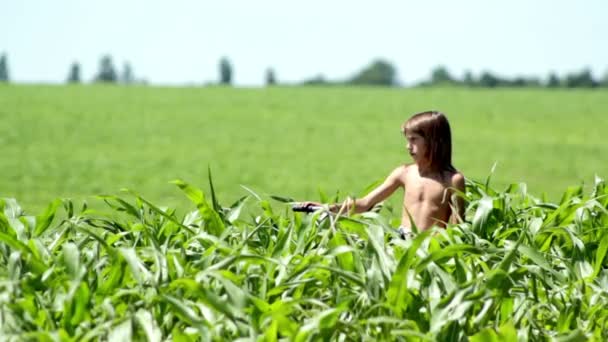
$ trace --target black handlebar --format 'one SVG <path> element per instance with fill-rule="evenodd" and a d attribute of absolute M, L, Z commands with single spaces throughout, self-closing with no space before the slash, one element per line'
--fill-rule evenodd
<path fill-rule="evenodd" d="M 298 212 L 311 213 L 319 210 L 323 208 L 321 207 L 323 206 L 309 205 L 296 204 L 292 206 L 292 210 L 295 212 Z"/>

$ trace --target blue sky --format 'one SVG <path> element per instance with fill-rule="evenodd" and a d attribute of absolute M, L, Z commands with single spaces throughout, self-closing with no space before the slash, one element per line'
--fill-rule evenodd
<path fill-rule="evenodd" d="M 119 71 L 126 61 L 130 61 L 136 76 L 160 85 L 198 84 L 218 80 L 218 59 L 227 55 L 234 67 L 235 84 L 243 86 L 263 85 L 265 69 L 273 67 L 280 82 L 296 82 L 321 74 L 332 80 L 346 79 L 375 58 L 384 58 L 396 66 L 400 83 L 411 84 L 428 77 L 432 68 L 444 64 L 452 74 L 460 77 L 467 69 L 476 74 L 486 70 L 508 77 L 521 76 L 545 77 L 550 71 L 562 75 L 589 67 L 596 78 L 608 73 L 608 1 L 604 0 L 538 0 L 484 1 L 480 0 L 370 1 L 289 1 L 269 0 L 251 1 L 225 0 L 221 1 L 87 0 L 7 0 L 0 7 L 0 53 L 7 53 L 11 79 L 17 82 L 65 82 L 71 62 L 78 61 L 81 65 L 83 78 L 88 81 L 95 76 L 101 54 L 110 54 Z"/>

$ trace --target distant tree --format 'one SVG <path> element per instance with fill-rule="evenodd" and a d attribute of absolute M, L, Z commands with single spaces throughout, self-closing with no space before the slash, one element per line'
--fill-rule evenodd
<path fill-rule="evenodd" d="M 277 82 L 275 73 L 273 69 L 271 68 L 266 69 L 265 80 L 267 86 L 271 85 L 275 85 Z"/>
<path fill-rule="evenodd" d="M 122 72 L 121 77 L 121 82 L 125 84 L 131 84 L 135 82 L 134 76 L 133 73 L 132 68 L 129 62 L 125 62 Z"/>
<path fill-rule="evenodd" d="M 585 69 L 580 72 L 567 75 L 565 82 L 565 86 L 569 88 L 583 87 L 588 88 L 592 88 L 598 86 L 598 82 L 594 80 L 591 73 L 589 69 Z"/>
<path fill-rule="evenodd" d="M 604 75 L 602 79 L 600 81 L 600 86 L 603 87 L 608 87 L 608 70 L 607 70 Z"/>
<path fill-rule="evenodd" d="M 6 53 L 4 53 L 0 58 L 0 82 L 9 82 L 10 80 L 8 68 L 8 63 Z"/>
<path fill-rule="evenodd" d="M 220 59 L 219 66 L 220 80 L 220 84 L 225 85 L 231 85 L 232 83 L 233 73 L 233 69 L 231 64 L 227 58 L 228 57 L 223 57 Z"/>
<path fill-rule="evenodd" d="M 435 85 L 440 84 L 445 84 L 452 83 L 455 81 L 454 80 L 445 67 L 441 66 L 438 66 L 432 70 L 431 75 L 431 83 Z"/>
<path fill-rule="evenodd" d="M 546 86 L 549 88 L 555 88 L 560 87 L 560 80 L 556 74 L 551 72 L 548 78 Z"/>
<path fill-rule="evenodd" d="M 530 77 L 525 77 L 519 76 L 511 80 L 507 79 L 499 80 L 499 85 L 502 85 L 510 87 L 537 87 L 541 85 L 541 81 L 536 78 Z"/>
<path fill-rule="evenodd" d="M 80 66 L 78 62 L 74 62 L 70 67 L 70 68 L 67 80 L 68 83 L 80 83 L 81 81 L 80 70 Z"/>
<path fill-rule="evenodd" d="M 333 83 L 327 80 L 326 79 L 324 75 L 320 74 L 316 76 L 309 79 L 307 79 L 301 82 L 302 85 L 310 85 L 314 86 L 323 85 L 332 85 Z"/>
<path fill-rule="evenodd" d="M 539 78 L 535 77 L 532 77 L 528 78 L 524 78 L 525 82 L 525 86 L 530 87 L 540 87 L 542 86 L 542 82 Z"/>
<path fill-rule="evenodd" d="M 475 82 L 475 80 L 471 71 L 467 70 L 464 75 L 463 80 L 464 85 L 467 86 L 471 87 L 476 85 Z"/>
<path fill-rule="evenodd" d="M 112 59 L 110 55 L 104 55 L 100 61 L 100 68 L 98 73 L 96 77 L 95 76 L 95 81 L 100 82 L 114 83 L 117 82 L 117 74 L 113 64 Z"/>
<path fill-rule="evenodd" d="M 394 66 L 388 62 L 383 60 L 374 61 L 355 76 L 347 83 L 358 85 L 369 85 L 392 86 L 396 84 L 396 70 Z"/>
<path fill-rule="evenodd" d="M 525 78 L 521 77 L 517 77 L 511 82 L 507 82 L 509 83 L 508 85 L 516 87 L 524 87 L 527 85 L 527 81 Z"/>
<path fill-rule="evenodd" d="M 483 72 L 480 77 L 478 82 L 479 86 L 483 87 L 487 87 L 491 88 L 496 87 L 500 85 L 501 81 L 500 79 L 489 72 Z"/>

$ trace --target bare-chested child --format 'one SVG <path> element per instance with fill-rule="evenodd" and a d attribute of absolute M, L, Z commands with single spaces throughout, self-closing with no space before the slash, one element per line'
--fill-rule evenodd
<path fill-rule="evenodd" d="M 333 212 L 363 212 L 369 210 L 376 204 L 384 200 L 399 188 L 404 188 L 404 193 L 400 232 L 401 236 L 405 238 L 411 235 L 412 221 L 419 230 L 426 230 L 433 226 L 445 227 L 448 222 L 456 223 L 464 217 L 464 205 L 462 197 L 458 195 L 455 190 L 464 192 L 465 183 L 463 174 L 457 171 L 452 164 L 451 158 L 452 154 L 451 135 L 450 125 L 444 114 L 436 111 L 427 111 L 414 115 L 402 125 L 401 129 L 407 141 L 407 151 L 415 163 L 397 167 L 390 174 L 384 182 L 364 197 L 359 199 L 347 199 L 344 203 L 330 204 L 329 209 Z M 303 202 L 301 206 L 313 206 L 321 204 L 313 202 Z"/>

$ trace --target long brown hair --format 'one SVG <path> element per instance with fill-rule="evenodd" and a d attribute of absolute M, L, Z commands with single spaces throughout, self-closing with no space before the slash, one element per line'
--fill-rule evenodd
<path fill-rule="evenodd" d="M 452 155 L 451 132 L 450 126 L 446 117 L 443 113 L 436 111 L 425 111 L 414 115 L 403 124 L 401 128 L 403 134 L 412 133 L 418 134 L 424 138 L 427 145 L 427 158 L 429 159 L 431 168 L 438 171 L 456 171 L 452 164 Z"/>

